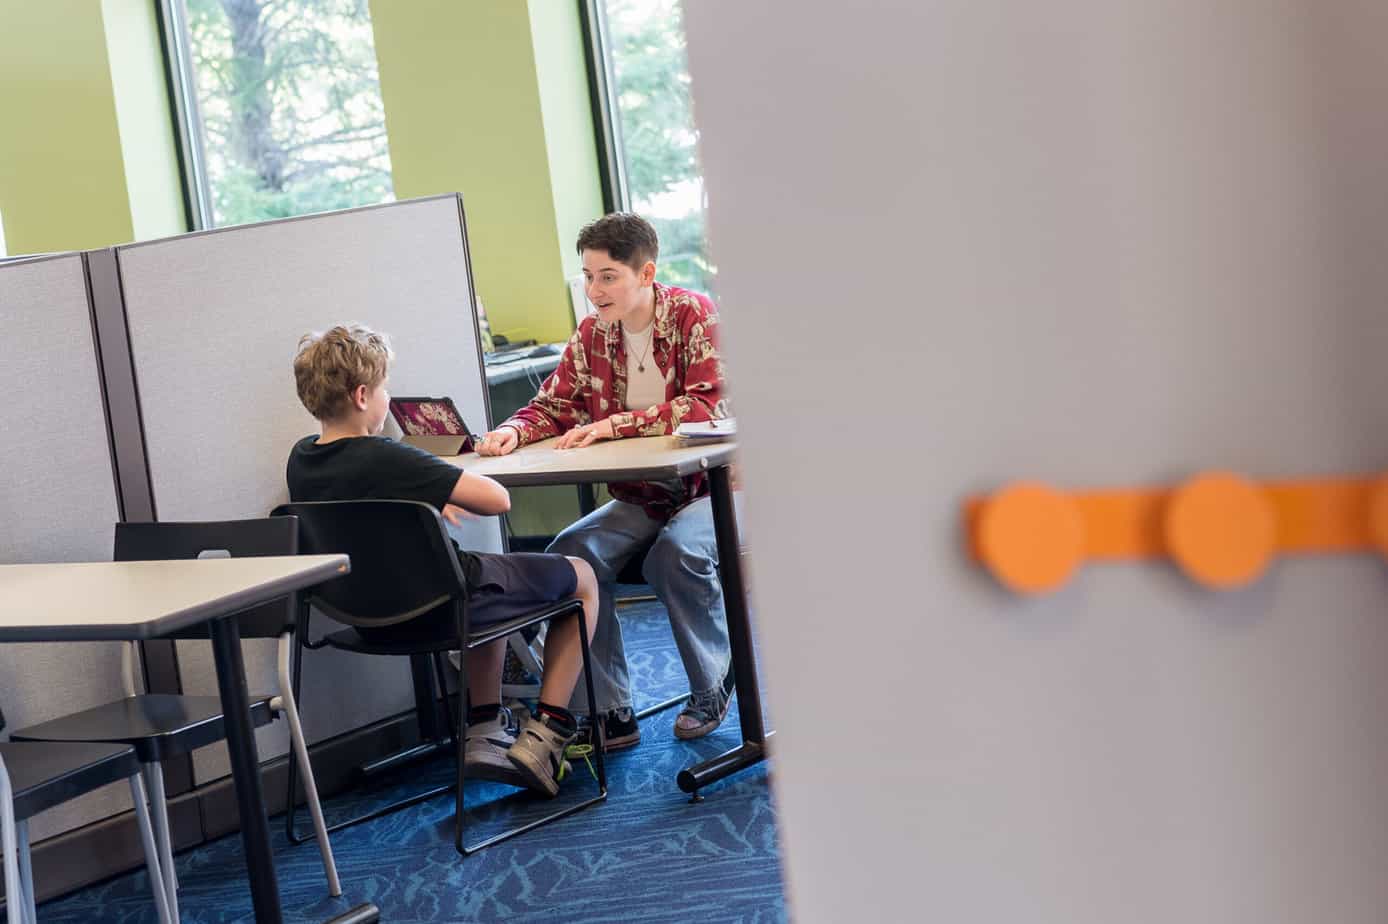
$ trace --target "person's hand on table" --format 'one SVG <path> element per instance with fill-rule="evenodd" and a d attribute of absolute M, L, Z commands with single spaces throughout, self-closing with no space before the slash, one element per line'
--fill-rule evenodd
<path fill-rule="evenodd" d="M 596 423 L 576 427 L 568 431 L 561 436 L 555 445 L 556 449 L 582 448 L 590 445 L 597 441 L 612 439 L 616 437 L 611 418 L 607 418 Z"/>
<path fill-rule="evenodd" d="M 503 426 L 484 435 L 475 448 L 480 456 L 499 456 L 508 454 L 516 449 L 519 441 L 517 432 L 513 427 Z"/>

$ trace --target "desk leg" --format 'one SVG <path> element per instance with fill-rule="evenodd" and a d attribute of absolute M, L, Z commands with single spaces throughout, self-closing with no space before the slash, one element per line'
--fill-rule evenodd
<path fill-rule="evenodd" d="M 249 712 L 248 695 L 237 618 L 213 619 L 210 629 L 231 764 L 256 920 L 260 922 L 281 922 L 282 916 L 277 880 L 272 857 L 254 734 Z"/>
<path fill-rule="evenodd" d="M 699 789 L 765 759 L 765 739 L 769 736 L 764 727 L 741 561 L 741 554 L 729 468 L 722 466 L 710 471 L 711 499 L 727 620 L 743 742 L 741 746 L 704 762 L 686 768 L 678 774 L 677 783 L 683 791 L 697 795 Z"/>
<path fill-rule="evenodd" d="M 585 516 L 593 512 L 596 508 L 596 490 L 594 485 L 585 483 L 577 486 L 581 516 Z"/>

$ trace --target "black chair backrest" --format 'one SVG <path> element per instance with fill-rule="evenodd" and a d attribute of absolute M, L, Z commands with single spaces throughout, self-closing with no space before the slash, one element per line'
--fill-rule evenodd
<path fill-rule="evenodd" d="M 225 551 L 232 557 L 255 557 L 299 554 L 299 535 L 297 525 L 292 516 L 213 522 L 116 523 L 114 558 L 119 561 L 196 559 L 205 552 L 214 553 Z M 296 601 L 292 595 L 242 612 L 238 617 L 241 636 L 245 638 L 272 638 L 292 629 L 296 618 Z M 166 637 L 173 638 L 209 638 L 209 629 L 205 622 Z"/>
<path fill-rule="evenodd" d="M 292 503 L 276 508 L 272 515 L 288 515 L 298 518 L 302 554 L 347 554 L 352 561 L 351 573 L 311 589 L 308 600 L 327 616 L 355 627 L 382 627 L 405 622 L 453 600 L 466 600 L 466 582 L 453 545 L 438 511 L 426 503 L 398 499 Z"/>

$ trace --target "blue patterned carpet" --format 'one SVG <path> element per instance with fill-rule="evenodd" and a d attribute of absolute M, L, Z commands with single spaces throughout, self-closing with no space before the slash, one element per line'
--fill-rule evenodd
<path fill-rule="evenodd" d="M 315 843 L 289 845 L 280 819 L 272 819 L 272 837 L 286 921 L 324 921 L 368 900 L 380 907 L 382 922 L 589 921 L 674 922 L 770 922 L 786 920 L 774 817 L 764 763 L 706 790 L 705 802 L 691 805 L 673 781 L 679 768 L 740 744 L 735 707 L 716 733 L 692 743 L 673 738 L 674 709 L 646 719 L 638 748 L 608 756 L 609 801 L 464 859 L 453 850 L 452 794 L 334 834 L 332 841 L 345 895 L 329 899 Z M 238 834 L 177 855 L 181 919 L 192 924 L 253 920 Z M 679 693 L 686 684 L 662 608 L 653 602 L 622 607 L 621 612 L 638 708 Z M 139 871 L 44 904 L 38 909 L 40 922 L 155 922 L 146 875 Z M 469 842 L 552 809 L 556 803 L 580 801 L 597 786 L 582 763 L 554 803 L 488 784 L 468 784 Z M 402 772 L 394 791 L 411 791 L 432 778 L 447 780 L 454 769 L 450 759 Z M 325 804 L 328 820 L 354 812 L 368 796 L 341 795 Z"/>

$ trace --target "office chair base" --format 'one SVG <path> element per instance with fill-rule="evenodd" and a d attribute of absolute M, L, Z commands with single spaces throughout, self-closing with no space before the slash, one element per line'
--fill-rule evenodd
<path fill-rule="evenodd" d="M 682 694 L 648 707 L 647 708 L 635 713 L 635 718 L 639 721 L 661 712 L 682 704 L 686 702 L 689 698 L 688 694 Z"/>
<path fill-rule="evenodd" d="M 455 845 L 458 853 L 465 857 L 469 856 L 482 850 L 578 812 L 584 809 L 607 800 L 607 789 L 602 789 L 598 794 L 582 802 L 486 839 L 470 846 L 463 843 L 460 830 L 459 839 Z"/>
<path fill-rule="evenodd" d="M 407 798 L 397 801 L 370 813 L 326 826 L 326 831 L 330 834 L 365 822 L 374 820 L 397 811 L 428 800 L 451 791 L 453 787 L 451 783 L 432 788 Z M 286 836 L 291 843 L 298 845 L 314 840 L 314 833 L 300 834 L 296 827 L 297 803 L 287 812 L 286 823 Z"/>
<path fill-rule="evenodd" d="M 451 740 L 435 740 L 422 743 L 360 765 L 358 770 L 363 777 L 370 778 L 398 768 L 403 765 L 433 757 L 442 752 L 452 753 L 455 749 Z"/>

